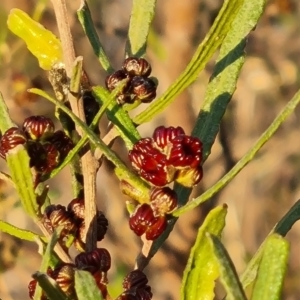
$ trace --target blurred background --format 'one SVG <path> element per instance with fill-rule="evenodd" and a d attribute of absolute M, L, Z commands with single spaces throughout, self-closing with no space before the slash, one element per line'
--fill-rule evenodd
<path fill-rule="evenodd" d="M 197 230 L 210 209 L 220 203 L 227 203 L 229 208 L 223 240 L 239 273 L 243 271 L 247 262 L 273 227 L 300 196 L 300 111 L 298 107 L 291 117 L 283 124 L 275 135 L 261 150 L 257 156 L 230 184 L 207 203 L 180 218 L 166 243 L 153 259 L 146 270 L 154 295 L 153 299 L 162 300 L 179 299 L 180 282 L 190 249 L 194 242 Z M 197 196 L 211 186 L 235 164 L 254 143 L 300 86 L 300 2 L 295 0 L 270 0 L 258 25 L 249 37 L 246 50 L 247 56 L 235 93 L 221 124 L 220 131 L 209 157 L 204 166 L 204 178 L 192 195 Z M 181 1 L 165 0 L 158 1 L 156 13 L 149 37 L 147 57 L 152 66 L 153 74 L 159 81 L 158 94 L 162 93 L 182 72 L 210 27 L 223 1 L 217 0 L 191 0 Z M 0 6 L 0 90 L 3 94 L 14 121 L 19 125 L 27 117 L 33 114 L 53 115 L 54 108 L 50 103 L 26 92 L 29 87 L 39 87 L 52 93 L 45 71 L 40 69 L 36 60 L 28 51 L 24 43 L 7 31 L 6 24 L 7 15 L 12 8 L 17 7 L 40 19 L 43 25 L 57 34 L 55 19 L 50 1 L 16 0 L 2 0 Z M 110 225 L 106 238 L 98 245 L 108 249 L 112 255 L 113 266 L 109 273 L 111 294 L 116 296 L 121 289 L 122 276 L 133 269 L 135 258 L 141 246 L 141 241 L 129 230 L 127 213 L 124 205 L 125 197 L 120 193 L 117 181 L 109 164 L 105 163 L 98 173 L 98 207 L 105 213 Z M 0 232 L 0 299 L 5 300 L 21 300 L 28 298 L 27 285 L 33 272 L 38 270 L 41 259 L 36 244 L 24 242 Z M 101 40 L 114 68 L 119 69 L 122 64 L 132 2 L 121 0 L 92 0 L 89 4 Z M 190 133 L 203 100 L 206 87 L 214 65 L 215 56 L 192 86 L 178 97 L 170 107 L 151 122 L 139 127 L 142 136 L 150 136 L 157 125 L 181 126 Z M 99 64 L 76 18 L 79 1 L 69 1 L 69 16 L 77 54 L 83 55 L 85 69 L 94 85 L 103 85 L 106 74 Z M 291 244 L 290 259 L 282 299 L 289 300 L 300 299 L 300 224 L 295 224 L 287 237 Z M 22 228 L 38 231 L 37 227 L 26 216 L 12 187 L 0 180 L 0 218 Z M 66 204 L 72 199 L 69 170 L 65 169 L 49 183 L 52 202 Z M 126 150 L 119 141 L 113 147 L 126 161 Z M 222 289 L 216 288 L 216 299 L 222 298 Z M 107 120 L 103 119 L 100 125 L 104 134 Z M 0 161 L 0 170 L 6 172 L 5 162 Z M 142 106 L 135 113 L 146 108 Z"/>

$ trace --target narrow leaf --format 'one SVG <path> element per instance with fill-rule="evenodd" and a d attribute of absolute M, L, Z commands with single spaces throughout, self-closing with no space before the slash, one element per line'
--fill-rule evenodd
<path fill-rule="evenodd" d="M 63 55 L 60 41 L 54 34 L 39 23 L 35 21 L 27 14 L 21 10 L 17 9 L 12 9 L 9 14 L 7 23 L 9 28 L 14 34 L 18 36 L 25 41 L 27 47 L 32 54 L 38 59 L 40 67 L 46 70 L 50 70 L 52 66 L 56 63 L 63 61 Z"/>
<path fill-rule="evenodd" d="M 52 257 L 53 250 L 57 242 L 63 227 L 58 227 L 53 233 L 50 240 L 47 245 L 45 252 L 43 255 L 42 264 L 41 262 L 40 272 L 42 273 L 46 273 L 52 259 L 51 257 Z M 34 300 L 40 300 L 42 295 L 42 289 L 40 285 L 37 285 L 34 295 Z"/>
<path fill-rule="evenodd" d="M 289 251 L 289 244 L 284 238 L 277 234 L 272 234 L 267 240 L 264 248 L 263 253 L 254 287 L 252 296 L 251 300 L 277 300 L 281 299 L 281 293 L 284 277 L 287 267 Z"/>
<path fill-rule="evenodd" d="M 6 157 L 7 163 L 10 170 L 12 180 L 15 184 L 16 188 L 22 204 L 25 210 L 33 219 L 37 218 L 39 212 L 39 208 L 37 202 L 37 197 L 34 190 L 34 186 L 33 177 L 29 165 L 30 159 L 26 150 L 22 145 L 18 145 L 18 146 L 8 152 L 8 154 Z"/>
<path fill-rule="evenodd" d="M 31 231 L 25 230 L 17 227 L 6 222 L 2 220 L 0 220 L 0 231 L 7 233 L 20 239 L 29 241 L 33 242 L 39 240 L 37 239 L 41 239 L 45 241 L 45 238 Z"/>
<path fill-rule="evenodd" d="M 189 203 L 173 212 L 173 216 L 179 216 L 184 213 L 194 208 L 204 202 L 208 200 L 212 197 L 229 183 L 249 162 L 254 158 L 257 153 L 263 146 L 273 135 L 277 130 L 282 123 L 291 115 L 297 106 L 300 102 L 300 89 L 291 100 L 287 104 L 276 118 L 272 123 L 251 148 L 237 163 L 232 169 L 211 187 L 198 197 L 189 202 Z M 179 197 L 184 195 L 178 193 Z"/>
<path fill-rule="evenodd" d="M 144 111 L 134 118 L 134 122 L 137 124 L 141 124 L 149 121 L 169 105 L 175 98 L 178 95 L 196 80 L 199 74 L 204 68 L 214 53 L 220 46 L 229 30 L 231 29 L 232 23 L 238 13 L 240 8 L 244 1 L 242 0 L 225 0 L 223 5 L 210 30 L 199 46 L 187 67 L 174 83 L 166 90 L 160 98 L 155 101 Z"/>
<path fill-rule="evenodd" d="M 43 289 L 50 300 L 68 300 L 68 299 L 58 286 L 55 280 L 45 274 L 40 272 L 37 272 L 32 275 L 32 276 L 38 283 L 42 288 Z"/>
<path fill-rule="evenodd" d="M 79 300 L 103 300 L 102 294 L 97 286 L 94 278 L 89 272 L 80 270 L 76 270 L 75 273 L 75 288 L 78 299 Z"/>
<path fill-rule="evenodd" d="M 207 233 L 213 234 L 220 237 L 225 224 L 225 219 L 227 212 L 227 205 L 219 206 L 209 212 L 202 225 L 199 229 L 195 243 L 191 250 L 186 268 L 184 272 L 181 290 L 181 300 L 190 300 L 213 299 L 214 295 L 215 280 L 216 280 L 219 274 L 218 270 L 218 266 L 214 258 L 210 243 L 206 236 Z"/>
<path fill-rule="evenodd" d="M 131 13 L 129 28 L 127 45 L 126 46 L 126 50 L 127 56 L 136 56 L 140 57 L 145 54 L 147 38 L 148 36 L 150 26 L 154 15 L 156 0 L 133 0 L 132 12 Z"/>
<path fill-rule="evenodd" d="M 12 127 L 16 126 L 12 121 L 9 114 L 8 109 L 4 101 L 2 94 L 0 92 L 0 117 L 1 115 L 0 122 L 0 130 L 2 133 L 2 134 L 7 130 Z"/>
<path fill-rule="evenodd" d="M 216 65 L 206 92 L 203 105 L 200 112 L 192 134 L 200 138 L 204 145 L 204 159 L 206 159 L 210 153 L 210 150 L 218 132 L 221 120 L 235 90 L 240 71 L 245 61 L 245 55 L 244 50 L 248 34 L 253 30 L 263 12 L 267 0 L 254 0 L 252 1 L 245 1 L 239 13 L 233 22 L 231 29 L 224 40 L 220 50 Z"/>
<path fill-rule="evenodd" d="M 219 238 L 212 234 L 208 236 L 212 245 L 215 256 L 217 260 L 220 273 L 220 279 L 227 293 L 226 299 L 231 300 L 245 300 L 247 299 L 244 291 L 238 277 L 237 273 L 233 264 L 225 248 L 221 242 Z"/>
<path fill-rule="evenodd" d="M 269 234 L 275 233 L 280 234 L 283 238 L 292 227 L 296 221 L 300 220 L 300 201 L 299 199 L 285 215 L 276 225 Z M 265 246 L 266 240 L 265 240 L 247 265 L 247 267 L 241 277 L 241 281 L 244 288 L 250 285 L 255 279 L 257 275 L 258 268 L 262 255 Z"/>
<path fill-rule="evenodd" d="M 103 69 L 109 73 L 113 73 L 113 69 L 108 58 L 100 41 L 92 20 L 91 14 L 87 3 L 86 1 L 81 1 L 81 4 L 79 9 L 77 12 L 78 18 L 85 33 L 89 40 L 94 52 L 103 68 Z"/>

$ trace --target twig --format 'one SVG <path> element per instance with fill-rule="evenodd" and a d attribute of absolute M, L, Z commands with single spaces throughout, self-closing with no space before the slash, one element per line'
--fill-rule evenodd
<path fill-rule="evenodd" d="M 86 251 L 91 251 L 96 247 L 97 239 L 96 224 L 93 220 L 95 219 L 97 209 L 95 200 L 96 196 L 96 174 L 98 166 L 95 159 L 89 150 L 81 159 L 82 167 L 82 171 L 84 179 L 85 214 L 85 218 L 86 230 L 88 230 L 88 237 L 86 240 Z M 62 46 L 66 71 L 69 79 L 72 73 L 73 66 L 75 59 L 75 52 L 67 14 L 66 0 L 52 0 L 55 13 Z M 85 121 L 82 99 L 75 96 L 69 93 L 68 97 L 73 112 L 83 121 Z M 75 128 L 82 137 L 82 131 L 79 127 Z"/>

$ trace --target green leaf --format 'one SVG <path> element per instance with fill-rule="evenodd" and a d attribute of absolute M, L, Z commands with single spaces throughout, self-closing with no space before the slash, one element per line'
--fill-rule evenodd
<path fill-rule="evenodd" d="M 148 106 L 146 110 L 141 113 L 134 118 L 134 123 L 141 124 L 149 121 L 164 109 L 184 90 L 196 80 L 199 74 L 204 68 L 212 56 L 222 43 L 225 37 L 231 28 L 233 21 L 238 13 L 240 8 L 244 1 L 242 0 L 226 0 L 223 5 L 210 30 L 199 46 L 187 67 L 174 83 L 165 91 L 161 97 Z"/>
<path fill-rule="evenodd" d="M 35 279 L 45 292 L 47 296 L 50 300 L 68 300 L 67 296 L 64 294 L 58 286 L 55 280 L 50 277 L 46 274 L 40 272 L 36 272 L 31 276 Z"/>
<path fill-rule="evenodd" d="M 81 1 L 81 5 L 78 11 L 77 12 L 78 18 L 85 33 L 89 40 L 95 54 L 98 58 L 98 59 L 104 70 L 112 74 L 113 70 L 113 69 L 108 58 L 100 41 L 92 20 L 91 14 L 87 3 L 86 1 Z"/>
<path fill-rule="evenodd" d="M 298 200 L 284 216 L 276 225 L 268 235 L 275 233 L 279 234 L 284 237 L 292 227 L 296 221 L 300 220 L 300 200 Z M 247 265 L 246 269 L 243 273 L 241 277 L 241 281 L 244 288 L 250 285 L 256 278 L 259 265 L 264 250 L 266 239 L 261 245 L 255 254 Z"/>
<path fill-rule="evenodd" d="M 218 270 L 218 266 L 211 249 L 210 241 L 206 236 L 207 233 L 213 234 L 220 237 L 225 224 L 225 219 L 227 212 L 227 206 L 223 205 L 215 208 L 209 212 L 202 225 L 199 229 L 195 243 L 192 248 L 190 254 L 186 268 L 184 272 L 181 290 L 181 300 L 190 300 L 213 299 L 215 282 L 219 274 Z"/>
<path fill-rule="evenodd" d="M 300 102 L 300 89 L 291 100 L 287 104 L 273 122 L 261 136 L 258 140 L 251 148 L 237 163 L 232 169 L 211 187 L 198 197 L 194 199 L 184 206 L 178 209 L 171 214 L 174 216 L 179 216 L 184 213 L 194 208 L 204 202 L 208 200 L 212 197 L 229 183 L 249 162 L 254 158 L 257 153 L 263 146 L 273 135 L 277 130 L 282 123 L 292 114 L 296 107 Z M 178 193 L 178 198 L 184 195 Z"/>
<path fill-rule="evenodd" d="M 37 201 L 37 195 L 35 194 L 34 187 L 33 177 L 29 165 L 30 159 L 26 150 L 23 145 L 19 145 L 8 152 L 7 157 L 6 155 L 7 164 L 10 170 L 12 180 L 15 184 L 16 188 L 22 204 L 25 210 L 33 219 L 37 219 L 39 213 L 39 209 Z"/>
<path fill-rule="evenodd" d="M 38 59 L 40 67 L 46 70 L 50 70 L 52 66 L 56 63 L 63 61 L 63 56 L 61 44 L 59 40 L 52 32 L 48 30 L 39 23 L 35 21 L 27 14 L 21 10 L 17 9 L 12 9 L 9 14 L 7 23 L 9 28 L 14 34 L 18 36 L 25 41 L 27 47 L 32 54 Z"/>
<path fill-rule="evenodd" d="M 7 233 L 20 239 L 29 241 L 33 242 L 38 240 L 41 239 L 44 241 L 46 240 L 45 237 L 43 237 L 31 231 L 25 230 L 17 227 L 13 225 L 2 220 L 0 220 L 0 231 Z"/>
<path fill-rule="evenodd" d="M 103 300 L 102 294 L 97 286 L 94 278 L 89 272 L 80 270 L 76 270 L 75 273 L 75 288 L 78 299 L 79 300 Z"/>
<path fill-rule="evenodd" d="M 220 123 L 229 102 L 236 88 L 238 78 L 245 59 L 244 50 L 246 43 L 246 38 L 249 33 L 254 27 L 263 11 L 265 0 L 255 0 L 251 1 L 245 1 L 237 16 L 232 23 L 232 27 L 226 36 L 221 47 L 215 68 L 206 92 L 204 102 L 196 122 L 192 135 L 199 137 L 203 144 L 204 150 L 203 159 L 205 160 L 208 156 L 213 143 L 219 130 Z M 177 192 L 182 202 L 182 206 L 187 202 L 191 191 L 176 185 L 175 189 Z M 189 202 L 190 206 L 196 202 Z M 182 207 L 182 211 L 185 209 Z"/>
<path fill-rule="evenodd" d="M 126 50 L 127 56 L 135 56 L 140 57 L 145 54 L 147 38 L 148 36 L 150 26 L 154 15 L 156 0 L 133 0 L 133 3 L 129 26 L 128 39 L 126 46 Z"/>
<path fill-rule="evenodd" d="M 200 138 L 204 145 L 203 158 L 206 159 L 210 153 L 210 150 L 218 132 L 221 120 L 236 88 L 237 81 L 239 77 L 240 72 L 245 60 L 245 55 L 244 50 L 246 43 L 247 37 L 258 21 L 263 12 L 267 0 L 254 0 L 252 1 L 245 1 L 237 16 L 232 23 L 232 27 L 222 44 L 215 68 L 206 91 L 203 105 L 200 112 L 192 134 Z"/>
<path fill-rule="evenodd" d="M 107 110 L 107 114 L 110 121 L 115 125 L 119 132 L 121 137 L 124 141 L 127 149 L 131 149 L 134 143 L 136 143 L 141 137 L 134 124 L 126 111 L 119 105 L 114 101 L 110 101 Z M 96 86 L 98 87 L 93 87 L 93 91 L 98 101 L 102 104 L 107 102 L 111 99 L 110 96 L 111 94 L 104 88 L 100 86 Z"/>
<path fill-rule="evenodd" d="M 0 130 L 2 133 L 2 134 L 7 130 L 12 127 L 14 127 L 16 126 L 12 121 L 9 114 L 8 109 L 4 101 L 2 94 L 0 92 L 0 117 L 1 115 L 0 122 Z"/>
<path fill-rule="evenodd" d="M 231 300 L 247 300 L 245 293 L 239 280 L 238 275 L 232 262 L 225 248 L 221 242 L 219 238 L 212 234 L 208 236 L 212 245 L 215 256 L 217 260 L 220 273 L 220 279 L 227 293 L 226 299 Z"/>
<path fill-rule="evenodd" d="M 40 272 L 42 273 L 46 273 L 52 259 L 53 250 L 57 242 L 62 230 L 63 230 L 63 226 L 61 226 L 55 229 L 53 233 L 50 240 L 47 245 L 45 253 L 43 255 L 42 264 L 41 262 Z M 34 295 L 34 300 L 40 300 L 42 295 L 42 289 L 40 285 L 37 285 Z"/>
<path fill-rule="evenodd" d="M 281 299 L 281 293 L 284 277 L 287 267 L 289 251 L 289 244 L 284 238 L 277 234 L 272 234 L 267 240 L 264 248 L 263 253 L 254 287 L 252 296 L 251 300 L 277 300 Z"/>

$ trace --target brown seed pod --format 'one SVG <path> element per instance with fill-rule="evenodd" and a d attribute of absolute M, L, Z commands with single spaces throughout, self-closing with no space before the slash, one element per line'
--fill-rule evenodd
<path fill-rule="evenodd" d="M 155 83 L 151 78 L 147 78 L 140 76 L 136 76 L 132 78 L 131 82 L 131 86 L 130 90 L 131 90 L 133 94 L 135 94 L 137 98 L 138 98 L 144 103 L 150 103 L 156 96 L 156 91 L 157 87 Z"/>
<path fill-rule="evenodd" d="M 129 290 L 134 288 L 137 289 L 143 288 L 147 285 L 148 281 L 147 277 L 142 271 L 137 269 L 138 270 L 135 270 L 126 275 L 123 281 L 123 289 L 125 290 Z"/>
<path fill-rule="evenodd" d="M 77 218 L 84 219 L 85 212 L 84 199 L 80 198 L 76 198 L 72 200 L 71 201 L 67 206 L 67 210 L 73 212 L 74 214 Z"/>
<path fill-rule="evenodd" d="M 49 118 L 44 116 L 31 116 L 27 118 L 26 118 L 23 123 L 22 128 L 25 133 L 30 139 L 37 140 L 52 134 L 53 133 L 55 128 L 54 125 L 53 121 Z"/>
<path fill-rule="evenodd" d="M 23 131 L 21 130 L 17 127 L 13 127 L 9 129 L 8 129 L 2 136 L 0 140 L 0 156 L 5 159 L 8 151 L 13 149 L 17 146 L 20 145 L 24 145 L 27 141 L 27 139 Z"/>
<path fill-rule="evenodd" d="M 61 205 L 50 205 L 45 209 L 44 213 L 44 217 L 48 219 L 49 219 L 50 222 L 53 228 L 55 228 L 59 226 L 63 226 L 64 228 L 62 232 L 61 231 L 61 236 L 63 237 L 69 234 L 74 234 L 77 232 L 78 228 L 78 223 L 76 219 L 74 219 L 74 215 L 70 212 L 65 209 L 67 208 Z"/>
<path fill-rule="evenodd" d="M 154 213 L 155 216 L 158 216 L 166 214 L 172 212 L 178 205 L 178 200 L 177 195 L 175 191 L 168 187 L 164 187 L 160 188 L 156 187 L 151 190 L 150 197 L 150 204 Z"/>
<path fill-rule="evenodd" d="M 53 271 L 58 275 L 55 276 L 55 280 L 58 285 L 65 294 L 69 297 L 71 297 L 75 295 L 75 265 L 71 264 L 65 264 L 58 268 Z"/>
<path fill-rule="evenodd" d="M 143 58 L 129 57 L 124 61 L 123 66 L 123 70 L 127 72 L 130 76 L 140 76 L 147 77 L 151 74 L 152 68 L 151 70 L 151 66 L 148 62 L 148 61 Z"/>
<path fill-rule="evenodd" d="M 107 76 L 105 80 L 105 84 L 108 90 L 111 91 L 115 89 L 120 83 L 122 80 L 127 79 L 129 79 L 129 75 L 124 71 L 122 70 L 118 70 L 113 73 Z M 120 92 L 120 94 L 126 93 L 128 90 L 130 85 L 129 80 L 128 80 L 127 85 L 126 83 Z"/>

